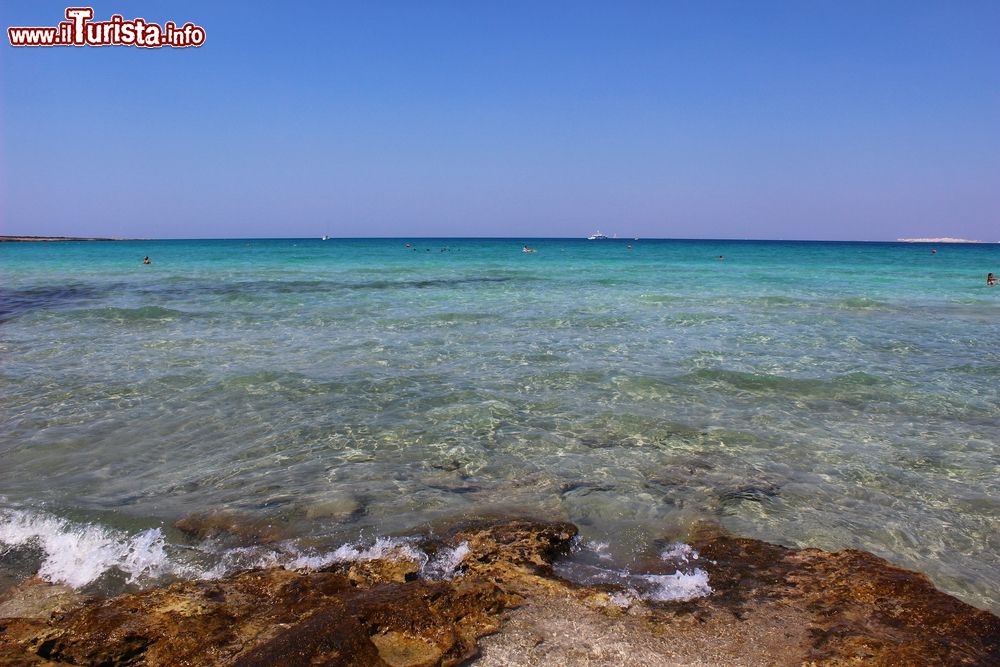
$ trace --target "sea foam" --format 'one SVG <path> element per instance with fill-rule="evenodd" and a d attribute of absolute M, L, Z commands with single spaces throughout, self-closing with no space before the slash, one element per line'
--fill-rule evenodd
<path fill-rule="evenodd" d="M 468 543 L 464 542 L 453 548 L 441 547 L 432 557 L 420 547 L 420 539 L 415 537 L 379 537 L 370 542 L 357 541 L 344 544 L 331 551 L 313 551 L 303 550 L 293 542 L 285 542 L 273 547 L 245 547 L 228 549 L 221 553 L 215 565 L 201 573 L 201 578 L 211 579 L 223 577 L 241 570 L 274 567 L 280 567 L 292 570 L 317 570 L 340 564 L 361 563 L 379 560 L 394 561 L 407 561 L 416 563 L 422 578 L 432 580 L 451 579 L 459 573 L 461 564 L 470 551 Z"/>
<path fill-rule="evenodd" d="M 110 570 L 116 569 L 127 575 L 130 584 L 142 577 L 154 578 L 178 570 L 176 564 L 171 562 L 165 550 L 164 536 L 159 528 L 149 529 L 133 535 L 96 525 L 75 523 L 46 513 L 17 510 L 0 510 L 0 554 L 14 548 L 34 547 L 40 550 L 42 559 L 37 575 L 50 582 L 67 584 L 77 588 L 88 585 Z"/>
<path fill-rule="evenodd" d="M 318 570 L 338 564 L 360 563 L 377 560 L 405 560 L 417 564 L 420 577 L 429 580 L 448 580 L 461 575 L 463 562 L 471 553 L 467 541 L 452 547 L 441 547 L 429 554 L 418 537 L 378 537 L 373 540 L 350 542 L 328 551 L 305 550 L 292 541 L 266 546 L 222 548 L 210 541 L 191 546 L 169 545 L 159 527 L 132 534 L 91 523 L 74 522 L 45 512 L 3 508 L 0 513 L 0 557 L 13 549 L 36 549 L 40 557 L 37 575 L 45 580 L 78 588 L 91 584 L 108 572 L 118 571 L 124 574 L 128 584 L 148 585 L 163 577 L 216 579 L 249 569 L 276 567 L 298 570 Z M 621 589 L 610 596 L 612 603 L 626 607 L 639 600 L 664 602 L 689 600 L 710 595 L 712 591 L 707 571 L 691 564 L 699 558 L 698 552 L 688 545 L 678 543 L 666 548 L 661 555 L 661 560 L 675 565 L 676 571 L 668 574 L 638 573 L 568 561 L 556 564 L 556 570 L 561 576 L 581 584 L 609 584 Z M 591 549 L 604 561 L 607 544 L 589 543 L 582 547 Z"/>
<path fill-rule="evenodd" d="M 690 567 L 691 562 L 700 559 L 697 550 L 686 544 L 676 543 L 664 549 L 660 556 L 662 560 L 676 566 L 676 572 L 667 574 L 634 573 L 626 569 L 620 570 L 571 561 L 556 564 L 555 569 L 560 576 L 579 584 L 590 585 L 611 585 L 620 589 L 608 595 L 611 603 L 623 608 L 628 607 L 640 600 L 663 602 L 687 601 L 710 595 L 713 591 L 710 585 L 707 571 L 698 567 Z M 580 547 L 595 552 L 600 559 L 607 546 L 601 543 L 584 543 Z"/>
<path fill-rule="evenodd" d="M 368 542 L 349 542 L 329 551 L 304 550 L 293 541 L 267 546 L 253 546 L 221 549 L 210 540 L 193 546 L 169 545 L 159 527 L 132 534 L 95 524 L 74 522 L 43 512 L 14 509 L 0 510 L 0 557 L 14 549 L 33 549 L 39 551 L 40 561 L 36 575 L 50 582 L 66 584 L 78 589 L 91 584 L 105 574 L 116 570 L 126 575 L 127 584 L 147 585 L 164 576 L 187 578 L 216 579 L 244 570 L 274 567 L 298 570 L 316 570 L 339 564 L 359 563 L 377 560 L 403 560 L 417 563 L 421 578 L 432 580 L 451 579 L 460 573 L 461 564 L 470 552 L 467 541 L 453 548 L 441 547 L 431 556 L 421 548 L 419 537 L 380 537 Z"/>

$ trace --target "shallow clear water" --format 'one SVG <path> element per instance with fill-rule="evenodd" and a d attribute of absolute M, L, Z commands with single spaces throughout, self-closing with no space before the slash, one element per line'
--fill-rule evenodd
<path fill-rule="evenodd" d="M 315 240 L 0 244 L 0 543 L 0 583 L 33 572 L 45 558 L 42 534 L 69 535 L 83 562 L 94 558 L 79 542 L 84 534 L 136 556 L 155 527 L 170 558 L 211 568 L 213 557 L 170 526 L 189 513 L 225 509 L 267 522 L 303 548 L 327 549 L 362 535 L 416 534 L 443 520 L 483 512 L 524 512 L 572 520 L 592 543 L 610 544 L 603 557 L 626 566 L 655 543 L 681 538 L 694 520 L 717 520 L 735 533 L 798 546 L 862 548 L 931 576 L 939 587 L 983 608 L 1000 609 L 1000 289 L 985 287 L 986 271 L 1000 272 L 1000 246 L 902 244 L 657 241 L 527 240 L 539 252 L 522 254 L 520 240 L 417 240 Z"/>

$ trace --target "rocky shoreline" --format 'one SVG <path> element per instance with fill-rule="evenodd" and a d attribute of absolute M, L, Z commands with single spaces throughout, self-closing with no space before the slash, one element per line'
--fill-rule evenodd
<path fill-rule="evenodd" d="M 435 579 L 422 576 L 420 564 L 407 559 L 387 558 L 336 564 L 318 571 L 295 571 L 276 568 L 244 572 L 219 580 L 188 581 L 102 600 L 88 600 L 70 589 L 31 579 L 0 597 L 0 665 L 89 664 L 120 665 L 372 665 L 402 667 L 433 665 L 800 665 L 1000 665 L 1000 618 L 936 590 L 924 575 L 900 569 L 866 552 L 799 550 L 705 531 L 691 539 L 714 592 L 685 602 L 623 601 L 611 585 L 581 586 L 557 577 L 552 564 L 570 550 L 577 530 L 572 524 L 507 519 L 465 524 L 421 545 L 427 553 L 460 554 L 456 569 Z"/>

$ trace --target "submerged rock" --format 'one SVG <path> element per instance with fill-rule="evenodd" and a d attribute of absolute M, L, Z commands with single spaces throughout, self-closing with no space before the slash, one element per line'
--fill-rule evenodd
<path fill-rule="evenodd" d="M 364 512 L 364 507 L 358 498 L 349 494 L 333 496 L 320 502 L 309 505 L 304 510 L 305 519 L 312 520 L 332 519 L 340 521 L 349 520 Z"/>
<path fill-rule="evenodd" d="M 33 576 L 0 595 L 0 618 L 48 618 L 51 614 L 81 605 L 86 597 L 68 585 L 50 583 Z"/>
<path fill-rule="evenodd" d="M 653 664 L 794 664 L 975 665 L 1000 664 L 1000 619 L 935 590 L 925 576 L 903 570 L 867 553 L 789 549 L 753 540 L 714 535 L 696 541 L 700 566 L 707 570 L 713 594 L 684 602 L 618 604 L 615 591 L 572 584 L 553 575 L 552 562 L 568 552 L 577 529 L 570 524 L 508 519 L 468 524 L 445 531 L 446 538 L 423 547 L 431 554 L 462 554 L 450 579 L 431 582 L 418 563 L 385 560 L 337 564 L 323 571 L 297 572 L 278 568 L 240 573 L 222 580 L 184 582 L 148 591 L 47 610 L 44 618 L 0 619 L 0 664 L 224 665 L 372 665 L 402 667 L 460 664 L 482 652 L 475 665 Z"/>
<path fill-rule="evenodd" d="M 174 523 L 175 528 L 192 538 L 200 540 L 211 538 L 224 538 L 243 544 L 274 543 L 287 537 L 281 526 L 274 521 L 245 515 L 226 510 L 220 511 L 196 513 L 185 516 Z"/>

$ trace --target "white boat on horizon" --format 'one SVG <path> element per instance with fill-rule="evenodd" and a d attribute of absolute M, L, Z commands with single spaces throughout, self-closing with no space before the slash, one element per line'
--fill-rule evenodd
<path fill-rule="evenodd" d="M 328 235 L 324 235 L 321 239 L 321 240 L 325 241 L 329 240 L 330 237 Z"/>
<path fill-rule="evenodd" d="M 607 240 L 609 237 L 603 234 L 598 230 L 593 234 L 588 237 L 587 236 L 588 240 Z"/>

